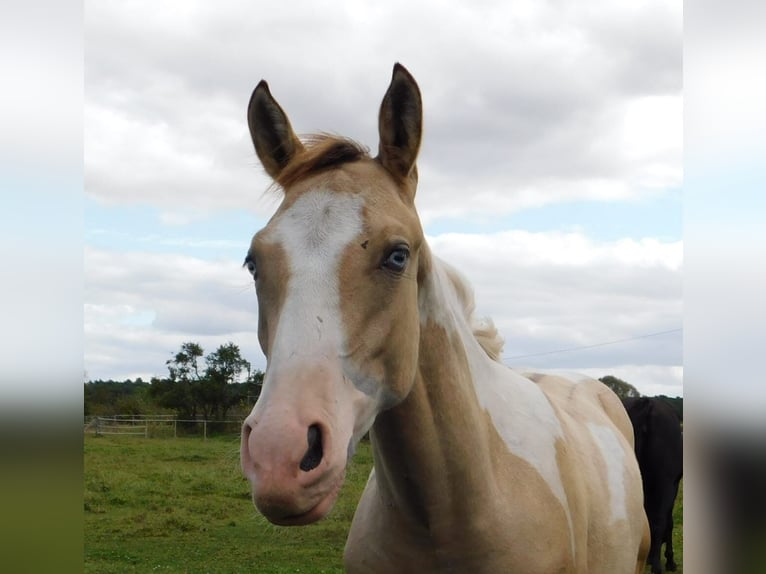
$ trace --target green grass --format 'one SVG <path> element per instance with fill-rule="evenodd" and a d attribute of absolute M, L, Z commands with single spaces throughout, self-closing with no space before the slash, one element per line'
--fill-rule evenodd
<path fill-rule="evenodd" d="M 130 437 L 96 437 L 87 435 L 84 444 L 84 538 L 85 572 L 103 574 L 134 572 L 215 573 L 342 573 L 342 553 L 354 511 L 372 465 L 370 443 L 361 442 L 347 473 L 347 478 L 334 509 L 324 520 L 310 526 L 289 528 L 272 525 L 256 512 L 250 498 L 250 488 L 239 467 L 239 437 L 215 438 L 204 441 L 198 438 L 158 439 Z M 675 510 L 674 548 L 679 569 L 682 574 L 682 521 L 683 493 L 681 488 Z"/>
<path fill-rule="evenodd" d="M 250 489 L 239 468 L 239 439 L 147 439 L 131 437 L 86 437 L 84 449 L 85 572 L 104 574 L 130 572 L 234 573 L 243 572 L 283 573 L 304 572 L 327 573 L 342 572 L 342 553 L 353 512 L 366 482 L 372 462 L 369 444 L 362 442 L 347 473 L 347 479 L 335 508 L 325 520 L 307 527 L 288 528 L 271 525 L 255 511 L 250 498 Z"/>
<path fill-rule="evenodd" d="M 678 566 L 676 574 L 683 574 L 683 480 L 681 480 L 678 493 L 674 507 L 673 514 L 673 521 L 674 525 L 673 536 L 673 541 L 674 559 Z M 663 549 L 662 559 L 663 569 L 664 567 L 664 551 Z"/>

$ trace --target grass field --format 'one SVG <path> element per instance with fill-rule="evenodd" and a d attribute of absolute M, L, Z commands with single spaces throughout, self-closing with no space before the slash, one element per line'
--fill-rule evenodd
<path fill-rule="evenodd" d="M 84 449 L 85 571 L 102 574 L 132 572 L 243 573 L 342 572 L 342 552 L 349 525 L 372 463 L 369 444 L 361 444 L 348 471 L 348 478 L 335 508 L 327 519 L 317 524 L 301 528 L 286 528 L 273 526 L 256 513 L 250 498 L 250 489 L 239 468 L 239 437 L 212 439 L 147 439 L 131 437 L 85 437 Z"/>
<path fill-rule="evenodd" d="M 84 444 L 84 474 L 85 572 L 104 574 L 132 572 L 215 573 L 342 573 L 342 552 L 355 507 L 365 485 L 372 461 L 369 443 L 362 442 L 349 468 L 345 484 L 334 509 L 326 519 L 314 525 L 292 528 L 273 526 L 257 514 L 250 499 L 250 489 L 239 468 L 239 438 L 187 439 L 148 439 L 132 437 L 96 437 L 87 435 Z M 677 528 L 674 533 L 676 560 L 682 573 L 682 493 L 675 510 Z"/>

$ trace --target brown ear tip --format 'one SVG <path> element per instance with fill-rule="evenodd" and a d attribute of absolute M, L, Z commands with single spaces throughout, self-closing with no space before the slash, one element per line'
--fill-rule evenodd
<path fill-rule="evenodd" d="M 398 62 L 397 61 L 394 65 L 393 70 L 393 74 L 391 74 L 395 77 L 399 74 L 403 74 L 410 78 L 412 78 L 412 76 L 405 66 Z"/>
<path fill-rule="evenodd" d="M 254 109 L 257 99 L 260 104 L 264 103 L 263 102 L 262 96 L 272 97 L 269 88 L 268 83 L 262 79 L 257 85 L 253 91 L 250 98 L 248 105 L 248 116 L 250 116 Z"/>
<path fill-rule="evenodd" d="M 256 86 L 252 92 L 250 100 L 251 105 L 255 99 L 262 94 L 265 95 L 272 96 L 267 82 L 262 79 Z"/>
<path fill-rule="evenodd" d="M 270 94 L 270 90 L 267 82 L 263 79 L 261 79 L 255 88 L 253 94 L 254 94 L 261 91 L 265 91 L 265 92 Z"/>

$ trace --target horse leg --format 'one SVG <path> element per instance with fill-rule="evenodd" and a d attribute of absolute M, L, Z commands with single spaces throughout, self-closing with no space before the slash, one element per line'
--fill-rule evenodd
<path fill-rule="evenodd" d="M 668 514 L 669 514 L 665 531 L 665 540 L 664 538 L 665 548 L 666 570 L 672 572 L 677 570 L 677 565 L 674 560 L 673 543 L 672 539 L 673 523 L 672 508 Z"/>
<path fill-rule="evenodd" d="M 665 548 L 666 570 L 669 571 L 677 571 L 677 565 L 674 560 L 672 534 L 674 525 L 673 518 L 673 504 L 671 504 L 668 512 L 667 523 L 665 531 Z M 672 493 L 673 495 L 672 499 L 674 504 L 676 500 L 679 484 L 678 480 L 674 485 Z"/>
<path fill-rule="evenodd" d="M 651 541 L 647 563 L 651 568 L 651 574 L 663 574 L 660 557 L 663 538 L 663 530 L 665 518 L 664 513 L 651 512 L 652 514 L 647 513 L 650 525 Z"/>

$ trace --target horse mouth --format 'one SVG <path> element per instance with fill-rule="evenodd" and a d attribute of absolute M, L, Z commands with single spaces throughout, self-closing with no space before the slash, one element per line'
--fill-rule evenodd
<path fill-rule="evenodd" d="M 329 491 L 312 507 L 307 511 L 295 514 L 269 515 L 264 514 L 272 524 L 282 526 L 300 526 L 310 524 L 318 521 L 325 517 L 333 508 L 345 479 L 345 468 L 332 485 Z"/>

